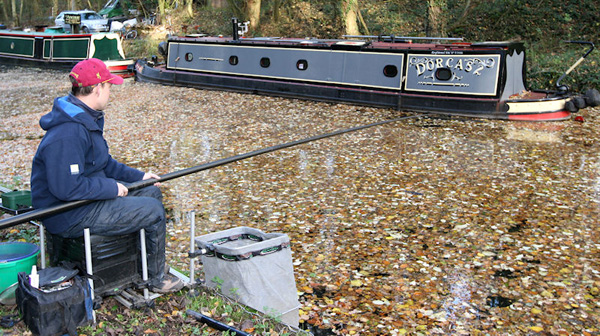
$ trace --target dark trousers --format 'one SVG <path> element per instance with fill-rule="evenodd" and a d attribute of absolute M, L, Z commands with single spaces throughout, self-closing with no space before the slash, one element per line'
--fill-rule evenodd
<path fill-rule="evenodd" d="M 143 228 L 145 229 L 149 280 L 151 286 L 160 284 L 164 276 L 165 264 L 165 249 L 166 227 L 165 211 L 162 202 L 162 194 L 159 188 L 155 186 L 151 186 L 130 192 L 127 197 L 117 197 L 116 199 L 100 201 L 93 203 L 89 212 L 81 221 L 59 235 L 65 238 L 72 238 L 81 237 L 85 228 L 89 228 L 92 235 L 109 236 L 117 236 L 129 234 L 136 232 Z"/>

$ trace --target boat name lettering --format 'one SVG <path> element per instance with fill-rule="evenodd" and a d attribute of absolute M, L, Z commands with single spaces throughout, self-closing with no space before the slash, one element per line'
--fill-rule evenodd
<path fill-rule="evenodd" d="M 448 50 L 442 51 L 437 51 L 435 50 L 430 53 L 433 55 L 462 55 L 465 53 L 462 51 L 446 51 Z"/>
<path fill-rule="evenodd" d="M 413 66 L 416 68 L 418 77 L 422 75 L 427 71 L 431 72 L 438 68 L 447 68 L 458 71 L 462 71 L 480 76 L 482 71 L 487 68 L 495 68 L 496 63 L 495 59 L 491 58 L 484 60 L 477 58 L 468 58 L 460 57 L 456 59 L 451 57 L 442 58 L 442 57 L 433 58 L 424 56 L 425 57 L 411 57 L 409 61 L 409 67 Z"/>

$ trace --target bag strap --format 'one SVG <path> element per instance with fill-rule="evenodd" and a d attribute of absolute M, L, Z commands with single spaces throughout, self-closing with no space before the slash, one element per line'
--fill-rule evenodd
<path fill-rule="evenodd" d="M 101 286 L 104 286 L 105 284 L 105 280 L 102 278 L 96 275 L 92 275 L 88 273 L 84 273 L 84 274 L 80 276 L 84 279 L 90 279 L 94 281 L 95 282 L 97 281 L 101 283 Z M 100 286 L 96 286 L 95 284 L 95 287 L 100 287 Z"/>

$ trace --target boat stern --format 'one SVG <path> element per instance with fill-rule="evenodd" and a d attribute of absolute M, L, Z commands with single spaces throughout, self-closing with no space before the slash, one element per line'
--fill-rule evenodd
<path fill-rule="evenodd" d="M 128 60 L 108 61 L 104 61 L 107 66 L 108 70 L 112 73 L 121 77 L 126 78 L 133 77 L 135 74 L 135 61 L 132 59 L 126 59 Z"/>
<path fill-rule="evenodd" d="M 585 95 L 559 95 L 555 93 L 551 93 L 539 91 L 525 91 L 518 95 L 512 96 L 510 100 L 505 101 L 506 112 L 509 120 L 542 121 L 557 121 L 569 119 L 572 113 L 575 113 L 581 109 L 590 106 L 596 106 L 600 105 L 600 94 L 596 89 L 586 91 Z"/>

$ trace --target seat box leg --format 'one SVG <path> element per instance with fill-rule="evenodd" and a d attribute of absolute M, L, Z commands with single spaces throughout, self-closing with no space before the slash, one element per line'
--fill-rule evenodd
<path fill-rule="evenodd" d="M 86 271 L 88 275 L 93 275 L 92 256 L 91 249 L 91 245 L 90 232 L 89 228 L 84 228 L 84 243 L 85 249 L 86 267 Z M 95 299 L 94 290 L 94 284 L 93 279 L 89 278 L 88 277 L 88 281 L 90 285 L 91 291 L 91 295 L 93 301 Z M 96 324 L 96 315 L 94 310 L 92 310 L 93 318 L 93 323 Z"/>

